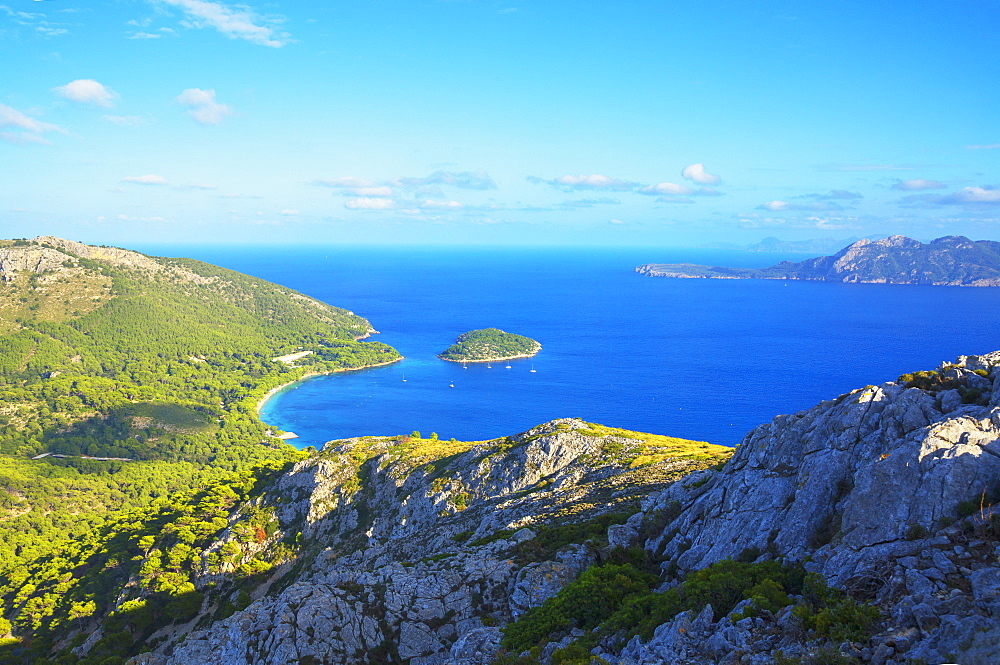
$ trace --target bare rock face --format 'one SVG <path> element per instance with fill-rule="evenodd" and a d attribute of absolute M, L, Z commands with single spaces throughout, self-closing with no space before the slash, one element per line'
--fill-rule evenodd
<path fill-rule="evenodd" d="M 150 273 L 165 273 L 199 285 L 208 284 L 216 280 L 199 275 L 176 262 L 164 259 L 155 259 L 137 252 L 120 248 L 93 246 L 52 236 L 39 236 L 26 245 L 15 245 L 0 249 L 0 281 L 10 282 L 21 272 L 28 272 L 40 275 L 45 274 L 76 272 L 82 270 L 76 258 L 92 260 L 122 268 Z"/>
<path fill-rule="evenodd" d="M 688 506 L 654 546 L 676 557 L 680 568 L 690 571 L 741 553 L 745 548 L 772 549 L 797 559 L 812 556 L 827 577 L 839 581 L 852 574 L 853 565 L 868 558 L 887 555 L 893 548 L 912 549 L 907 533 L 935 531 L 943 520 L 954 519 L 957 504 L 990 489 L 1000 474 L 1000 410 L 988 405 L 964 404 L 932 391 L 891 383 L 861 389 L 795 414 L 780 417 L 749 432 L 724 470 L 704 486 L 691 491 L 679 483 L 650 502 L 661 506 L 673 500 Z M 979 391 L 979 401 L 991 400 L 1000 354 L 968 358 L 941 370 L 942 375 Z M 989 378 L 974 373 L 972 367 L 990 366 Z"/>
<path fill-rule="evenodd" d="M 678 516 L 646 545 L 683 571 L 697 570 L 726 558 L 779 555 L 802 561 L 839 588 L 862 589 L 891 614 L 882 662 L 893 662 L 892 654 L 938 662 L 972 642 L 982 630 L 1000 618 L 1000 567 L 992 539 L 976 535 L 989 529 L 993 509 L 988 498 L 1000 482 L 1000 415 L 996 391 L 1000 386 L 1000 354 L 970 356 L 942 366 L 919 387 L 894 382 L 863 388 L 795 414 L 780 417 L 749 432 L 726 467 L 703 484 L 681 481 L 646 501 L 645 511 L 670 511 Z M 912 625 L 918 631 L 896 646 L 894 635 Z M 983 507 L 969 518 L 969 505 Z"/>
<path fill-rule="evenodd" d="M 120 248 L 93 246 L 52 236 L 39 236 L 33 241 L 42 245 L 47 245 L 79 257 L 103 262 L 113 265 L 126 268 L 138 268 L 149 271 L 156 272 L 163 270 L 164 266 L 153 259 L 137 252 Z"/>
<path fill-rule="evenodd" d="M 48 272 L 61 272 L 70 269 L 65 263 L 75 263 L 70 256 L 51 248 L 38 246 L 18 246 L 14 247 L 0 248 L 0 280 L 8 282 L 13 280 L 19 272 L 26 272 L 40 274 Z"/>
<path fill-rule="evenodd" d="M 565 419 L 544 424 L 517 436 L 476 445 L 441 441 L 430 446 L 434 454 L 415 453 L 398 437 L 369 437 L 329 443 L 321 454 L 299 463 L 270 492 L 284 533 L 299 532 L 313 547 L 294 568 L 288 563 L 246 608 L 204 630 L 190 632 L 179 644 L 165 644 L 139 662 L 147 665 L 333 663 L 485 664 L 491 662 L 499 647 L 498 627 L 549 598 L 597 560 L 593 545 L 572 542 L 541 558 L 526 558 L 523 551 L 546 521 L 558 516 L 576 522 L 611 511 L 637 512 L 639 498 L 717 460 L 679 459 L 634 469 L 620 455 L 643 442 L 615 435 L 595 436 L 581 420 Z M 225 577 L 206 568 L 199 585 L 205 590 Z M 205 554 L 206 558 L 234 540 L 233 533 L 226 532 Z"/>

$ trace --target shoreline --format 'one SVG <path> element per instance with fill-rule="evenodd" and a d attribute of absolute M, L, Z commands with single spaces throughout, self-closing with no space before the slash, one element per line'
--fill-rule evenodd
<path fill-rule="evenodd" d="M 526 358 L 534 357 L 541 350 L 540 346 L 539 349 L 529 354 L 521 354 L 517 355 L 483 359 L 468 359 L 458 360 L 441 357 L 440 355 L 436 356 L 440 359 L 447 362 L 464 363 L 473 363 L 496 362 L 507 360 Z"/>
<path fill-rule="evenodd" d="M 317 372 L 309 372 L 296 379 L 277 386 L 271 389 L 258 400 L 256 408 L 258 419 L 265 404 L 279 392 L 297 383 L 319 376 L 326 376 L 338 373 L 353 371 L 358 371 L 371 368 L 387 366 L 406 359 L 403 356 L 394 360 L 376 364 L 358 367 L 337 369 L 337 370 Z"/>

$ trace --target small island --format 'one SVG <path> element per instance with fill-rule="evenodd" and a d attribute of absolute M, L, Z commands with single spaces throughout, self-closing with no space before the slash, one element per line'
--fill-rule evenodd
<path fill-rule="evenodd" d="M 531 338 L 506 332 L 496 328 L 487 328 L 467 332 L 459 336 L 454 344 L 437 356 L 441 359 L 454 362 L 488 362 L 535 356 L 541 348 L 541 344 Z"/>

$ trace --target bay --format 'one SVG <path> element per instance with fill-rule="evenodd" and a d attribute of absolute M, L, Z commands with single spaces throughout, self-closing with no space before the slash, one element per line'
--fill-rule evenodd
<path fill-rule="evenodd" d="M 570 416 L 617 427 L 734 445 L 754 426 L 862 386 L 891 380 L 905 372 L 929 368 L 960 355 L 1000 350 L 1000 289 L 740 280 L 679 280 L 639 276 L 632 269 L 646 262 L 689 262 L 759 268 L 795 256 L 668 248 L 561 248 L 239 247 L 162 245 L 143 248 L 153 254 L 190 256 L 279 283 L 368 318 L 381 333 L 374 338 L 396 347 L 406 358 L 395 365 L 305 380 L 269 399 L 261 414 L 265 422 L 300 435 L 292 442 L 302 447 L 349 436 L 436 432 L 442 439 L 479 440 L 517 433 L 550 419 Z M 537 357 L 485 365 L 448 363 L 435 358 L 463 331 L 491 326 L 539 340 L 544 347 Z"/>

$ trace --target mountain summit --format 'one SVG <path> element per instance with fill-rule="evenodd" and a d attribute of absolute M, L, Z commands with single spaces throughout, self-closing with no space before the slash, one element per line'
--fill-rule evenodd
<path fill-rule="evenodd" d="M 785 261 L 764 269 L 733 268 L 690 264 L 644 264 L 635 269 L 637 273 L 658 277 L 730 279 L 772 279 L 961 286 L 1000 286 L 1000 241 L 972 241 L 962 236 L 945 236 L 926 244 L 897 234 L 881 240 L 860 239 L 835 254 L 796 262 Z"/>

